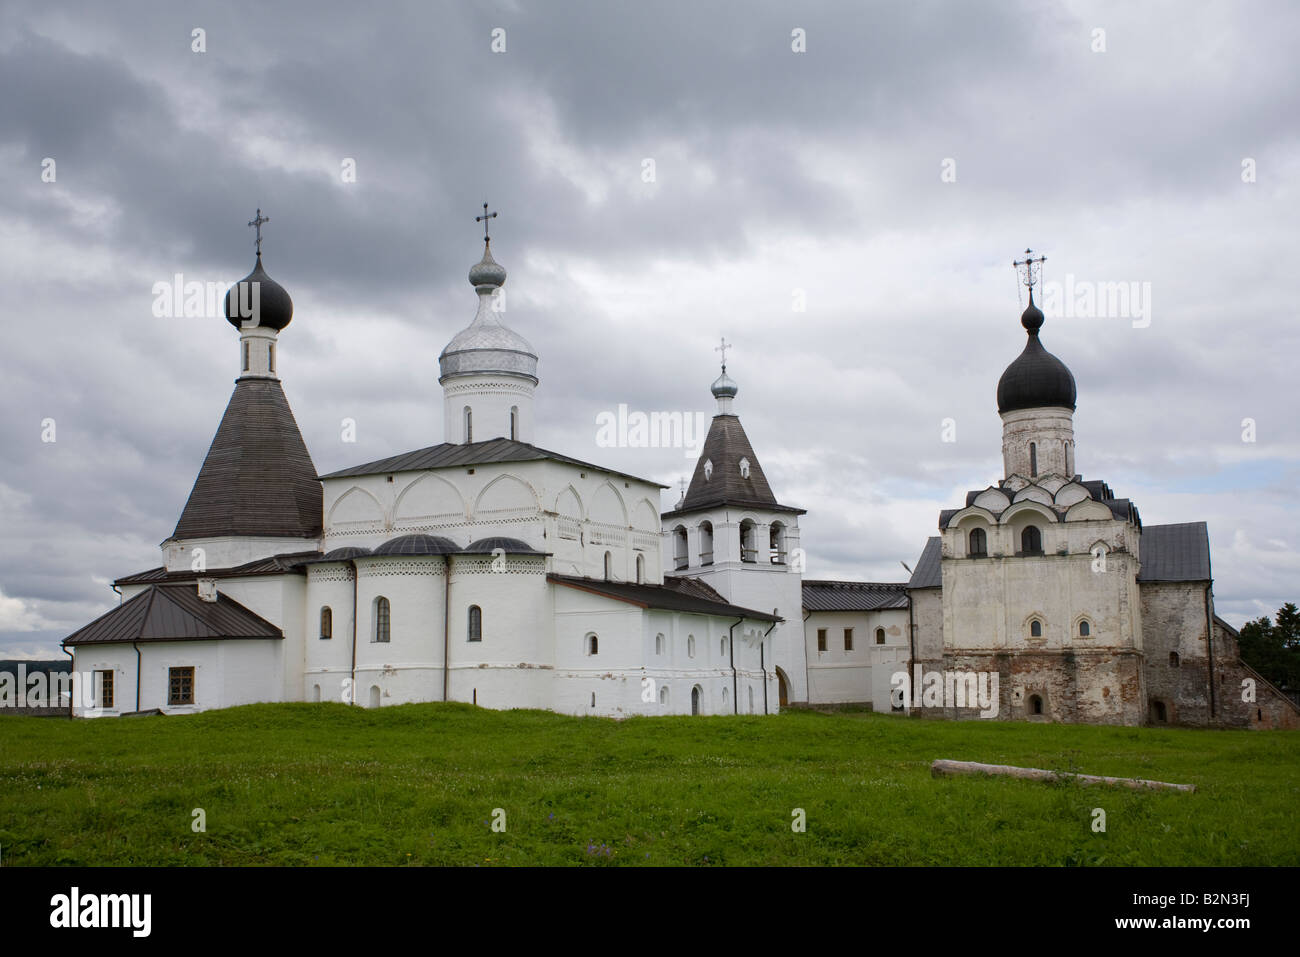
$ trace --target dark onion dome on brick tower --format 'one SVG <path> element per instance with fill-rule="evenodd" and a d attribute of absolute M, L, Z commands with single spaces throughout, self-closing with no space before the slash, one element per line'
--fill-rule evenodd
<path fill-rule="evenodd" d="M 1020 319 L 1028 334 L 1028 340 L 1023 351 L 1005 370 L 999 381 L 997 389 L 998 412 L 1003 413 L 1027 409 L 1053 407 L 1075 409 L 1077 396 L 1076 384 L 1073 375 L 1063 362 L 1044 348 L 1040 340 L 1039 332 L 1044 322 L 1044 314 L 1034 303 L 1031 289 L 1029 304 Z"/>
<path fill-rule="evenodd" d="M 244 320 L 248 319 L 250 326 L 260 326 L 280 331 L 289 324 L 293 315 L 293 303 L 287 291 L 266 273 L 259 253 L 253 271 L 229 290 L 225 299 L 224 309 L 227 320 L 238 329 L 243 327 Z M 251 310 L 255 302 L 258 308 L 256 316 L 243 316 L 239 314 L 241 309 Z M 258 298 L 254 299 L 253 283 L 257 284 L 256 291 Z M 248 288 L 240 288 L 249 283 Z"/>
<path fill-rule="evenodd" d="M 400 536 L 389 540 L 376 547 L 372 552 L 372 556 L 397 556 L 442 555 L 461 552 L 459 547 L 445 537 L 414 533 Z"/>

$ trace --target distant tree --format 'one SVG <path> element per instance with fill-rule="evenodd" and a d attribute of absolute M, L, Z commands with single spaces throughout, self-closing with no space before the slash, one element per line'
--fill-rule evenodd
<path fill-rule="evenodd" d="M 1249 622 L 1239 630 L 1239 647 L 1242 660 L 1279 687 L 1290 689 L 1300 688 L 1300 611 L 1295 603 L 1287 603 L 1276 612 L 1275 621 L 1266 616 Z"/>

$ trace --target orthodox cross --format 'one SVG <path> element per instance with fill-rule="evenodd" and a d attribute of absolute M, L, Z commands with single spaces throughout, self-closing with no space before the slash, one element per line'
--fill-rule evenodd
<path fill-rule="evenodd" d="M 1019 276 L 1020 268 L 1024 266 L 1025 284 L 1030 290 L 1032 297 L 1032 291 L 1041 271 L 1041 265 L 1045 260 L 1045 256 L 1040 256 L 1036 259 L 1032 257 L 1032 249 L 1026 248 L 1025 253 L 1025 259 L 1012 262 Z"/>
<path fill-rule="evenodd" d="M 263 217 L 258 207 L 255 220 L 248 222 L 248 227 L 255 227 L 256 233 L 256 254 L 260 258 L 262 241 L 261 228 L 262 224 L 269 222 L 269 217 Z"/>
<path fill-rule="evenodd" d="M 722 361 L 721 363 L 723 372 L 725 372 L 726 364 L 725 366 L 726 349 L 735 347 L 731 344 L 726 343 L 725 337 L 722 337 L 720 346 L 714 348 L 714 351 L 718 351 L 721 353 Z"/>
<path fill-rule="evenodd" d="M 490 238 L 488 228 L 488 220 L 498 216 L 498 212 L 494 211 L 490 213 L 488 211 L 488 204 L 486 201 L 483 205 L 484 214 L 475 217 L 475 222 L 483 222 L 485 234 L 484 233 L 485 243 L 490 243 Z"/>

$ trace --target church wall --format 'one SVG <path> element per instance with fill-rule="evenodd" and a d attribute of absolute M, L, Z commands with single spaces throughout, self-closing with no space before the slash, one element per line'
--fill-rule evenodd
<path fill-rule="evenodd" d="M 509 558 L 500 563 L 490 558 L 453 557 L 450 596 L 450 699 L 496 709 L 523 708 L 550 709 L 554 694 L 555 620 L 551 585 L 546 582 L 544 558 Z M 482 611 L 481 641 L 468 641 L 469 608 L 476 604 Z M 443 622 L 437 622 L 435 631 L 440 641 Z"/>
<path fill-rule="evenodd" d="M 264 639 L 222 639 L 167 642 L 145 642 L 139 644 L 141 662 L 140 710 L 159 708 L 169 714 L 183 714 L 260 702 L 281 701 L 282 683 L 280 668 L 282 658 L 281 641 Z M 85 646 L 74 656 L 74 669 L 112 669 L 115 673 L 115 714 L 135 710 L 136 651 L 131 643 Z M 191 706 L 168 706 L 169 667 L 191 667 L 195 669 L 195 704 Z"/>
<path fill-rule="evenodd" d="M 441 699 L 443 655 L 442 630 L 446 578 L 443 558 L 436 556 L 397 556 L 358 559 L 358 635 L 356 651 L 355 703 L 371 707 L 373 688 L 379 688 L 379 706 Z M 388 598 L 390 613 L 390 641 L 375 642 L 377 597 Z"/>
<path fill-rule="evenodd" d="M 905 670 L 909 651 L 907 630 L 908 618 L 906 609 L 888 609 L 868 612 L 861 611 L 811 612 L 803 623 L 804 643 L 807 665 L 808 699 L 810 703 L 871 703 L 874 709 L 889 711 L 888 674 L 884 676 L 885 693 L 881 698 L 877 693 L 879 672 L 889 672 L 898 660 L 897 650 L 901 647 L 903 664 L 898 670 Z M 847 627 L 853 629 L 853 648 L 849 652 L 844 650 L 844 631 Z M 827 651 L 818 651 L 818 632 L 821 628 L 827 630 Z M 877 628 L 885 628 L 886 645 L 876 645 L 875 633 Z"/>
<path fill-rule="evenodd" d="M 169 571 L 193 571 L 198 574 L 207 569 L 230 568 L 278 554 L 306 552 L 316 550 L 320 543 L 319 539 L 261 537 L 241 537 L 208 538 L 165 541 L 162 547 L 165 568 Z M 195 567 L 200 561 L 202 567 Z"/>
<path fill-rule="evenodd" d="M 621 716 L 641 713 L 642 608 L 562 585 L 552 585 L 555 616 L 555 682 L 552 709 L 565 715 Z M 597 638 L 597 653 L 590 654 L 589 637 L 593 633 Z"/>
<path fill-rule="evenodd" d="M 353 571 L 349 562 L 312 564 L 308 569 L 303 620 L 304 646 L 304 691 L 302 700 L 317 701 L 351 702 L 351 674 Z M 332 624 L 331 638 L 322 641 L 320 634 L 320 613 L 323 606 L 331 608 Z M 365 639 L 366 621 L 359 621 L 361 639 Z"/>
<path fill-rule="evenodd" d="M 1153 701 L 1166 704 L 1166 723 L 1204 726 L 1212 721 L 1210 715 L 1206 593 L 1207 581 L 1142 583 L 1140 589 L 1144 649 L 1146 653 L 1146 674 L 1148 709 L 1144 719 L 1156 724 Z M 1178 666 L 1171 665 L 1171 653 L 1178 656 Z"/>
<path fill-rule="evenodd" d="M 938 667 L 942 660 L 944 643 L 943 620 L 943 597 L 941 588 L 910 589 L 909 594 L 912 604 L 912 621 L 915 632 L 915 660 L 928 668 Z"/>

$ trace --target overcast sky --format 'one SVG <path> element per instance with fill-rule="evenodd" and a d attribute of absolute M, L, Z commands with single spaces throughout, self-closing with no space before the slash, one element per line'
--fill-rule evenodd
<path fill-rule="evenodd" d="M 613 409 L 712 413 L 719 336 L 734 344 L 727 367 L 741 388 L 735 406 L 780 501 L 799 506 L 809 577 L 903 580 L 945 508 L 1002 477 L 995 383 L 1025 343 L 1013 258 L 1028 246 L 1048 257 L 1042 280 L 1061 289 L 1136 282 L 1127 315 L 1048 314 L 1042 340 L 1076 375 L 1076 469 L 1136 502 L 1145 524 L 1208 521 L 1218 613 L 1236 625 L 1300 598 L 1296 252 L 1300 7 L 1281 3 L 425 3 L 5 4 L 0 10 L 0 401 L 0 657 L 58 657 L 58 640 L 116 603 L 111 580 L 158 564 L 238 375 L 238 336 L 221 317 L 155 317 L 153 285 L 176 276 L 225 287 L 251 268 L 253 210 L 266 213 L 264 265 L 295 299 L 295 319 L 279 339 L 279 373 L 314 462 L 321 473 L 442 441 L 437 355 L 476 310 L 466 273 L 483 249 L 475 215 L 492 203 L 494 256 L 508 269 L 507 321 L 539 351 L 536 444 L 675 486 L 692 468 L 682 450 L 598 448 L 596 416 Z M 341 441 L 342 419 L 356 419 L 356 443 Z"/>

